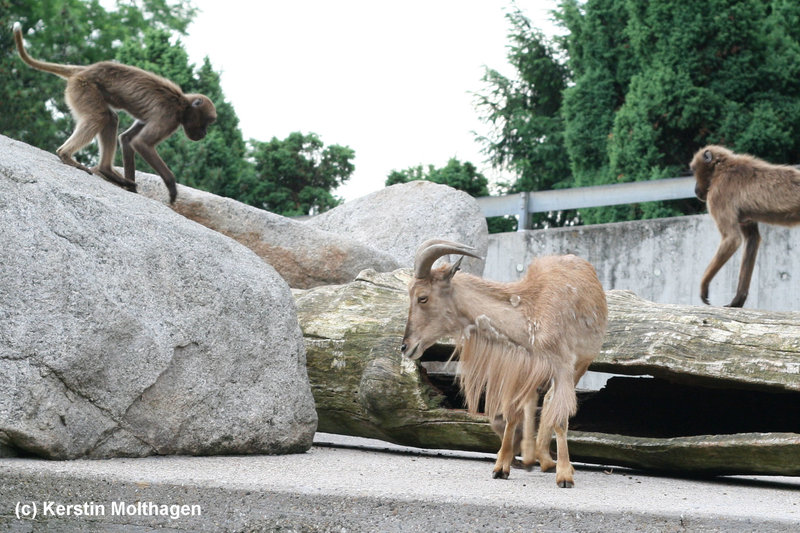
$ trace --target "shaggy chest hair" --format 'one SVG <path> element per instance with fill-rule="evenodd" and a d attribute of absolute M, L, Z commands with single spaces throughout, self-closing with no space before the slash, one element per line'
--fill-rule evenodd
<path fill-rule="evenodd" d="M 473 324 L 465 328 L 458 342 L 454 356 L 458 354 L 460 365 L 458 380 L 465 397 L 469 412 L 473 414 L 477 413 L 481 397 L 485 391 L 485 413 L 491 418 L 499 414 L 506 414 L 521 411 L 524 403 L 538 389 L 548 384 L 554 376 L 554 369 L 550 357 L 544 354 L 538 355 L 531 353 L 531 348 L 517 344 L 493 327 L 488 317 L 481 314 Z M 531 324 L 531 346 L 534 345 L 535 330 Z"/>

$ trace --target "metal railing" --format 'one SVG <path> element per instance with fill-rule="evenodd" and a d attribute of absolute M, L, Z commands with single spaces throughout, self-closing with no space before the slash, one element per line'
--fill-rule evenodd
<path fill-rule="evenodd" d="M 531 213 L 550 212 L 574 209 L 656 201 L 683 199 L 695 197 L 694 191 L 695 179 L 691 176 L 683 177 L 576 188 L 519 193 L 508 195 L 476 198 L 478 203 L 486 217 L 510 215 L 519 217 L 518 231 L 529 229 Z"/>

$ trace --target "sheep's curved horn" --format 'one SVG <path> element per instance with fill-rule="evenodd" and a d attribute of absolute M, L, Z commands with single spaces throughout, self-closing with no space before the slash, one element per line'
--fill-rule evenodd
<path fill-rule="evenodd" d="M 415 277 L 419 279 L 425 279 L 429 277 L 431 268 L 434 262 L 439 258 L 445 255 L 452 254 L 458 254 L 483 259 L 480 256 L 475 254 L 475 248 L 467 245 L 439 239 L 431 239 L 420 245 L 416 252 L 414 269 Z"/>

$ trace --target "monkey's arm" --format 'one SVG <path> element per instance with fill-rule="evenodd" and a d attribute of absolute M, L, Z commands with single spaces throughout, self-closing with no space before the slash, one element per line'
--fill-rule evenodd
<path fill-rule="evenodd" d="M 174 203 L 177 196 L 176 184 L 174 175 L 158 154 L 155 147 L 143 144 L 137 150 L 151 167 L 154 168 L 161 177 L 169 191 L 170 199 L 170 203 Z"/>
<path fill-rule="evenodd" d="M 135 167 L 134 150 L 140 154 L 145 160 L 161 177 L 170 192 L 170 203 L 174 203 L 177 196 L 176 184 L 174 175 L 156 151 L 155 146 L 174 131 L 177 125 L 170 130 L 165 132 L 162 128 L 152 126 L 138 120 L 133 125 L 133 126 L 120 135 L 120 142 L 122 146 L 124 170 L 126 179 L 135 181 Z"/>

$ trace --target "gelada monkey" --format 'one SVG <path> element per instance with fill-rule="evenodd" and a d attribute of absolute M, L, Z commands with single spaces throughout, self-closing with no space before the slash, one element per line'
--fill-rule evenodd
<path fill-rule="evenodd" d="M 17 22 L 14 26 L 14 36 L 20 58 L 33 68 L 54 74 L 66 79 L 65 99 L 76 122 L 75 130 L 62 146 L 57 149 L 57 154 L 64 163 L 90 173 L 96 172 L 112 182 L 131 191 L 136 192 L 134 151 L 140 154 L 151 167 L 161 176 L 169 191 L 171 203 L 175 201 L 177 193 L 174 175 L 157 153 L 155 147 L 182 126 L 188 138 L 196 142 L 206 136 L 208 126 L 216 120 L 216 110 L 210 99 L 200 94 L 184 94 L 175 83 L 139 68 L 113 62 L 105 61 L 86 66 L 64 65 L 39 61 L 30 57 L 24 48 L 21 25 Z M 119 136 L 123 156 L 124 178 L 113 168 L 118 122 L 117 109 L 125 111 L 135 118 L 134 124 Z M 100 165 L 90 169 L 74 160 L 73 154 L 91 142 L 94 137 L 98 137 L 100 148 Z"/>
<path fill-rule="evenodd" d="M 751 156 L 736 154 L 721 146 L 708 145 L 695 153 L 690 166 L 696 178 L 695 194 L 700 200 L 705 202 L 721 234 L 722 239 L 714 257 L 703 275 L 701 283 L 701 299 L 708 305 L 709 285 L 712 279 L 738 248 L 743 239 L 745 243 L 736 295 L 728 306 L 741 308 L 747 297 L 760 239 L 757 222 L 790 226 L 800 223 L 800 171 L 790 166 L 773 165 Z"/>

